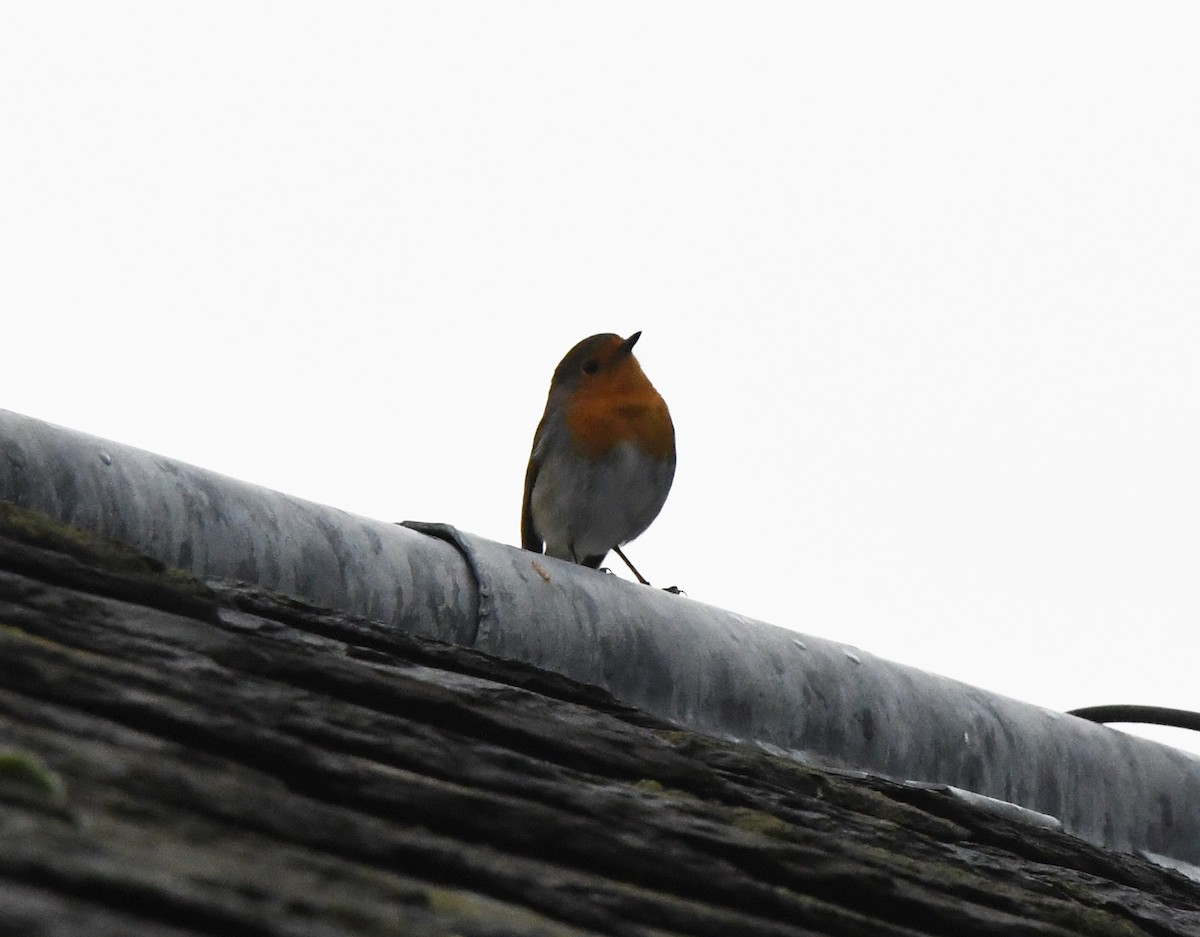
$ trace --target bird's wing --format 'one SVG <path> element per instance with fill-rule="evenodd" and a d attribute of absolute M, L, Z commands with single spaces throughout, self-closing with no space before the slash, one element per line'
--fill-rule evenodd
<path fill-rule="evenodd" d="M 542 536 L 537 530 L 533 518 L 532 495 L 535 482 L 544 457 L 545 423 L 544 417 L 535 434 L 533 447 L 525 478 L 521 523 L 521 547 L 539 553 L 543 551 L 544 541 Z"/>
<path fill-rule="evenodd" d="M 543 549 L 543 539 L 534 524 L 531 501 L 533 485 L 536 479 L 537 469 L 535 462 L 531 459 L 527 470 L 525 483 L 521 522 L 521 545 L 523 549 L 541 553 Z"/>

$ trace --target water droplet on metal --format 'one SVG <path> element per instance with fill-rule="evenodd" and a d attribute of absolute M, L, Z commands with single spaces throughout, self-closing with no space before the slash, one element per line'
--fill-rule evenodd
<path fill-rule="evenodd" d="M 113 460 L 110 454 L 105 451 L 101 450 L 99 453 L 99 457 L 102 462 L 106 465 L 112 465 Z"/>

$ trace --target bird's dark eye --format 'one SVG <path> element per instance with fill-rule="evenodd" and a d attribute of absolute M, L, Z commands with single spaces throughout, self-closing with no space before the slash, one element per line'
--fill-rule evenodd
<path fill-rule="evenodd" d="M 597 359 L 588 359 L 583 365 L 582 371 L 587 374 L 596 374 L 599 368 L 599 363 Z"/>

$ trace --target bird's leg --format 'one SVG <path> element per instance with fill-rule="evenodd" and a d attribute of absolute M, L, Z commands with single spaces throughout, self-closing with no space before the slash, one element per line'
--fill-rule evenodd
<path fill-rule="evenodd" d="M 650 584 L 631 563 L 618 546 L 614 546 L 614 550 L 617 554 L 629 568 L 633 573 L 639 582 L 644 585 L 650 585 Z"/>

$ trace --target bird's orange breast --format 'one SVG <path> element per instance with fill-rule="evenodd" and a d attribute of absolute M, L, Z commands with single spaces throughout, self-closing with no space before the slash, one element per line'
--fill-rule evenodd
<path fill-rule="evenodd" d="M 673 426 L 666 403 L 644 374 L 635 359 L 630 358 L 623 366 L 610 372 L 599 374 L 590 381 L 576 389 L 566 404 L 565 416 L 573 444 L 580 454 L 592 459 L 603 459 L 616 445 L 631 441 L 653 458 L 665 459 L 673 455 L 675 446 Z"/>

